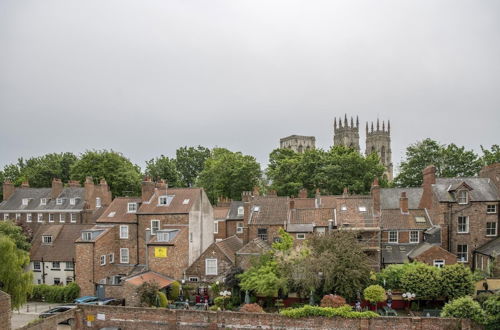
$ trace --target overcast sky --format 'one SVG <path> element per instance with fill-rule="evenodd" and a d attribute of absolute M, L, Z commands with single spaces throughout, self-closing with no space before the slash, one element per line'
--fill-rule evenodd
<path fill-rule="evenodd" d="M 361 148 L 364 152 L 364 124 L 378 119 L 391 121 L 393 162 L 399 163 L 408 145 L 428 137 L 447 143 L 453 142 L 480 151 L 480 145 L 500 144 L 500 0 L 332 1 L 211 0 L 189 1 L 153 0 L 40 1 L 0 0 L 0 167 L 19 158 L 66 151 L 80 153 L 88 149 L 113 149 L 121 152 L 143 168 L 145 161 L 162 154 L 173 156 L 179 146 L 190 145 L 219 146 L 253 155 L 265 166 L 270 152 L 279 145 L 279 138 L 292 134 L 315 135 L 318 147 L 329 148 L 333 140 L 333 120 L 335 116 L 359 115 L 361 123 Z"/>

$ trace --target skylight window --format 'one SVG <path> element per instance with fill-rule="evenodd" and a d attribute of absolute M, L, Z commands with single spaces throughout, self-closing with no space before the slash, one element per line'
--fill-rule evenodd
<path fill-rule="evenodd" d="M 360 212 L 366 212 L 367 210 L 366 206 L 359 206 L 358 209 Z"/>
<path fill-rule="evenodd" d="M 341 207 L 341 211 L 347 211 L 347 206 L 346 205 L 342 205 Z"/>
<path fill-rule="evenodd" d="M 117 212 L 112 211 L 114 212 L 110 212 L 108 215 L 108 217 L 114 217 L 116 213 Z"/>
<path fill-rule="evenodd" d="M 260 210 L 260 206 L 254 206 L 253 209 L 254 212 L 259 212 Z"/>
<path fill-rule="evenodd" d="M 190 204 L 189 203 L 190 199 L 184 199 L 183 204 L 184 205 Z"/>
<path fill-rule="evenodd" d="M 415 217 L 415 221 L 418 223 L 424 223 L 426 222 L 425 217 L 420 216 L 416 216 L 418 217 Z"/>

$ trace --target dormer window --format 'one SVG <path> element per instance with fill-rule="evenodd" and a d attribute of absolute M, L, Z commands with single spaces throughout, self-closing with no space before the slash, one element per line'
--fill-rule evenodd
<path fill-rule="evenodd" d="M 458 204 L 468 204 L 468 192 L 465 190 L 460 190 L 458 193 Z"/>
<path fill-rule="evenodd" d="M 136 213 L 137 209 L 137 203 L 128 203 L 127 206 L 127 212 L 130 213 Z"/>
<path fill-rule="evenodd" d="M 237 214 L 238 212 L 238 216 L 243 216 L 244 214 L 244 208 L 245 207 L 241 206 L 239 208 L 238 206 Z"/>
<path fill-rule="evenodd" d="M 76 203 L 76 198 L 70 198 L 70 205 L 75 205 Z"/>
<path fill-rule="evenodd" d="M 157 234 L 157 241 L 160 242 L 168 242 L 170 237 L 169 232 L 164 232 L 158 231 Z"/>
<path fill-rule="evenodd" d="M 174 195 L 162 195 L 164 196 L 159 196 L 158 201 L 158 205 L 163 206 L 169 206 L 172 201 L 174 197 Z M 188 198 L 187 203 L 185 203 L 186 201 L 185 199 L 183 203 L 184 204 L 190 203 L 189 202 L 189 199 Z"/>
<path fill-rule="evenodd" d="M 63 203 L 63 199 L 61 198 L 56 198 L 56 205 L 62 205 Z"/>
<path fill-rule="evenodd" d="M 47 199 L 45 198 L 41 198 L 40 201 L 40 205 L 46 205 L 47 203 Z"/>
<path fill-rule="evenodd" d="M 42 235 L 42 243 L 45 244 L 51 244 L 52 242 L 52 236 L 50 235 Z"/>
<path fill-rule="evenodd" d="M 167 200 L 168 200 L 167 196 L 160 196 L 158 200 L 158 204 L 161 205 L 167 205 Z"/>
<path fill-rule="evenodd" d="M 82 232 L 82 240 L 85 241 L 91 241 L 92 239 L 92 233 L 90 232 Z"/>
<path fill-rule="evenodd" d="M 27 198 L 23 198 L 22 200 L 22 204 L 23 206 L 27 206 L 29 202 L 29 199 Z"/>

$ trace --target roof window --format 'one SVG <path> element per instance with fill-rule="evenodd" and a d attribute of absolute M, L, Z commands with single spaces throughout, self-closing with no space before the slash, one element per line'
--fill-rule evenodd
<path fill-rule="evenodd" d="M 237 210 L 238 217 L 239 216 L 245 215 L 244 214 L 244 208 L 243 206 L 239 206 Z"/>
<path fill-rule="evenodd" d="M 52 238 L 54 238 L 50 235 L 42 235 L 42 243 L 45 244 L 52 244 Z"/>
<path fill-rule="evenodd" d="M 420 216 L 416 216 L 415 219 L 416 222 L 419 223 L 425 223 L 426 221 L 425 217 Z"/>
<path fill-rule="evenodd" d="M 183 204 L 184 205 L 185 205 L 189 204 L 190 200 L 191 199 L 184 199 Z"/>
<path fill-rule="evenodd" d="M 115 211 L 111 212 L 110 212 L 107 217 L 114 217 L 116 213 Z"/>
<path fill-rule="evenodd" d="M 76 203 L 76 198 L 70 198 L 70 205 L 75 205 Z"/>
<path fill-rule="evenodd" d="M 22 201 L 22 205 L 24 206 L 28 205 L 29 201 L 29 199 L 27 198 L 23 198 Z"/>
<path fill-rule="evenodd" d="M 358 209 L 360 212 L 366 212 L 367 210 L 366 206 L 359 206 Z"/>
<path fill-rule="evenodd" d="M 56 205 L 62 205 L 63 201 L 63 199 L 61 198 L 56 198 Z"/>
<path fill-rule="evenodd" d="M 254 213 L 255 212 L 259 212 L 260 210 L 260 206 L 255 205 L 253 208 Z"/>
<path fill-rule="evenodd" d="M 158 205 L 163 206 L 169 206 L 174 197 L 174 195 L 162 195 L 164 196 L 159 196 L 158 201 Z"/>
<path fill-rule="evenodd" d="M 347 211 L 347 206 L 346 205 L 342 205 L 341 207 L 341 211 Z"/>
<path fill-rule="evenodd" d="M 40 201 L 40 205 L 46 205 L 47 203 L 47 198 L 41 198 Z"/>

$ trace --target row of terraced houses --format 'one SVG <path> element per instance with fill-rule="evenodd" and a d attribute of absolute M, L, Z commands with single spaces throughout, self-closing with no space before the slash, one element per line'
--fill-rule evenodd
<path fill-rule="evenodd" d="M 434 166 L 425 168 L 423 184 L 418 188 L 381 188 L 375 179 L 369 195 L 352 195 L 346 188 L 342 195 L 329 195 L 301 190 L 297 197 L 283 197 L 271 192 L 264 196 L 257 190 L 242 193 L 242 201 L 221 200 L 213 207 L 202 188 L 170 188 L 166 182 L 153 182 L 147 178 L 142 182 L 142 196 L 113 198 L 104 178 L 97 184 L 89 177 L 82 186 L 73 180 L 65 185 L 55 178 L 51 188 L 30 188 L 28 181 L 17 187 L 8 181 L 3 184 L 3 200 L 0 204 L 0 219 L 19 221 L 33 231 L 30 268 L 34 273 L 34 283 L 63 284 L 76 281 L 81 288 L 81 294 L 125 298 L 127 305 L 138 305 L 136 288 L 146 281 L 156 281 L 163 289 L 176 280 L 189 282 L 202 290 L 209 283 L 223 280 L 232 267 L 248 268 L 252 258 L 269 249 L 283 227 L 292 236 L 296 244 L 301 244 L 310 237 L 335 230 L 355 231 L 374 269 L 416 260 L 440 267 L 459 262 L 494 276 L 500 276 L 499 264 L 500 240 L 498 236 L 500 193 L 500 162 L 483 168 L 477 177 L 457 178 L 436 178 Z"/>

